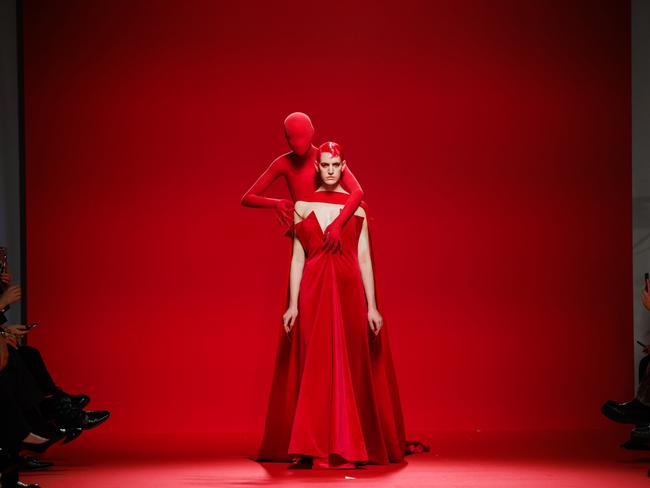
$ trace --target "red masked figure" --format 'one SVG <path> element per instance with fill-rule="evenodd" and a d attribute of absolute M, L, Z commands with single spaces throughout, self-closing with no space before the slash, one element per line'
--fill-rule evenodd
<path fill-rule="evenodd" d="M 290 236 L 293 225 L 293 203 L 310 195 L 317 189 L 318 176 L 314 169 L 316 158 L 317 148 L 312 144 L 314 129 L 310 119 L 306 114 L 296 111 L 287 117 L 284 122 L 286 138 L 291 150 L 275 159 L 241 199 L 242 205 L 252 207 L 275 208 L 280 222 L 290 230 L 286 234 Z M 342 173 L 341 185 L 349 194 L 339 215 L 323 232 L 323 245 L 325 250 L 331 252 L 340 251 L 342 226 L 354 213 L 361 203 L 364 193 L 352 172 L 348 168 Z M 291 197 L 293 201 L 262 196 L 266 189 L 281 175 L 286 179 Z"/>

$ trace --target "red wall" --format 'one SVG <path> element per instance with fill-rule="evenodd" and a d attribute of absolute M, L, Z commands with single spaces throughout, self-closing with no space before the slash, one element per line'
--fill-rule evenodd
<path fill-rule="evenodd" d="M 316 125 L 316 141 L 333 140 L 341 143 L 376 215 L 374 240 L 384 317 L 389 320 L 408 430 L 498 430 L 606 427 L 598 409 L 604 399 L 632 396 L 631 277 L 630 77 L 629 4 L 621 1 L 491 2 L 365 2 L 351 3 L 167 1 L 53 2 L 24 1 L 28 296 L 29 319 L 42 323 L 30 339 L 43 350 L 59 382 L 67 389 L 92 393 L 95 407 L 109 407 L 114 415 L 104 432 L 261 432 L 291 251 L 271 211 L 241 208 L 239 198 L 275 156 L 286 150 L 281 121 L 291 110 L 308 112 Z M 271 193 L 286 194 L 279 182 Z"/>

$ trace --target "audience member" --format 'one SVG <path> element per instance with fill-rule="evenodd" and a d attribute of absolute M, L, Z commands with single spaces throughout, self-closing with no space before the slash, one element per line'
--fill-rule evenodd
<path fill-rule="evenodd" d="M 644 350 L 646 356 L 639 362 L 639 385 L 636 397 L 628 401 L 620 402 L 609 400 L 602 407 L 602 413 L 609 419 L 620 423 L 635 424 L 635 428 L 631 431 L 631 438 L 620 446 L 629 449 L 650 450 L 650 360 L 649 349 L 647 345 Z M 642 304 L 650 312 L 650 280 L 646 278 L 644 288 L 642 292 Z"/>
<path fill-rule="evenodd" d="M 24 485 L 17 479 L 18 472 L 23 469 L 42 469 L 53 465 L 31 456 L 20 456 L 24 453 L 41 453 L 57 442 L 67 443 L 79 436 L 83 430 L 93 428 L 104 422 L 111 414 L 107 411 L 85 411 L 84 407 L 90 402 L 90 397 L 84 394 L 74 395 L 67 393 L 54 382 L 39 351 L 35 348 L 25 344 L 24 340 L 32 329 L 27 325 L 8 325 L 4 312 L 21 298 L 21 290 L 19 285 L 11 283 L 11 275 L 7 272 L 0 274 L 4 290 L 0 295 L 0 487 L 30 486 L 35 487 L 39 485 Z"/>

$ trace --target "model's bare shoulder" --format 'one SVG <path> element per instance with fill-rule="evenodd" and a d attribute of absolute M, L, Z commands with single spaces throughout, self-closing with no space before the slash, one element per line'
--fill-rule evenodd
<path fill-rule="evenodd" d="M 299 200 L 294 203 L 294 206 L 297 211 L 299 211 L 307 209 L 310 203 L 310 202 Z"/>
<path fill-rule="evenodd" d="M 308 202 L 299 200 L 294 203 L 294 221 L 299 222 L 297 221 L 303 220 L 311 209 L 311 202 Z"/>

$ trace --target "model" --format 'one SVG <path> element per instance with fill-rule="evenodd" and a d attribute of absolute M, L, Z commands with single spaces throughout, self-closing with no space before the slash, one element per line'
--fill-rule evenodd
<path fill-rule="evenodd" d="M 350 219 L 341 226 L 340 252 L 332 253 L 323 248 L 322 239 L 324 232 L 338 216 L 350 197 L 340 183 L 347 170 L 340 145 L 325 142 L 319 149 L 312 171 L 320 181 L 319 189 L 295 202 L 293 249 L 291 264 L 288 307 L 283 317 L 264 435 L 257 460 L 292 462 L 291 468 L 354 468 L 366 463 L 379 464 L 398 463 L 403 460 L 405 447 L 403 418 L 386 327 L 376 305 L 367 218 L 364 208 L 357 208 Z"/>

